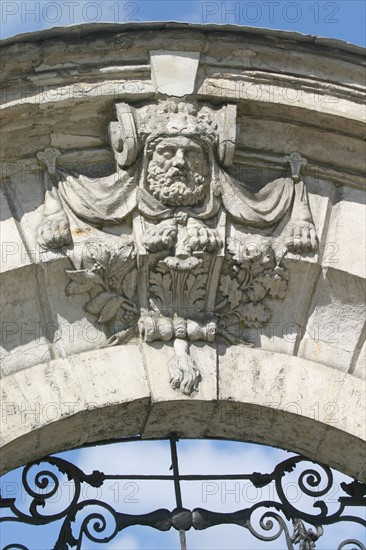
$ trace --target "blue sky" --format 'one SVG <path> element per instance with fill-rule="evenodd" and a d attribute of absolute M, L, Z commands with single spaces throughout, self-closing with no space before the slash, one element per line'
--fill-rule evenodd
<path fill-rule="evenodd" d="M 40 1 L 18 0 L 2 0 L 0 4 L 1 14 L 1 39 L 19 34 L 53 27 L 74 24 L 100 22 L 163 21 L 171 20 L 198 23 L 233 24 L 286 30 L 334 38 L 365 46 L 366 1 L 362 0 L 314 1 L 303 0 L 291 1 L 279 0 L 214 2 L 210 1 L 139 0 L 133 1 L 104 0 L 100 2 L 85 0 L 46 0 Z M 285 452 L 252 445 L 206 442 L 182 442 L 182 466 L 193 473 L 217 472 L 219 467 L 224 464 L 227 471 L 270 471 L 277 461 L 289 457 Z M 160 464 L 164 474 L 169 468 L 169 451 L 165 443 L 155 443 L 155 448 L 148 450 L 146 444 L 138 443 L 133 446 L 127 446 L 116 455 L 115 448 L 99 448 L 67 453 L 66 458 L 76 461 L 79 466 L 88 472 L 98 468 L 116 472 L 123 464 L 125 468 L 140 467 L 139 473 L 144 473 L 144 462 L 150 470 Z M 264 545 L 248 538 L 246 532 L 238 527 L 223 526 L 202 532 L 188 532 L 188 548 L 213 549 L 268 548 L 279 550 L 278 544 Z M 163 549 L 178 548 L 177 532 L 162 533 L 131 527 L 110 545 L 101 547 L 114 550 Z M 215 510 L 235 510 L 245 506 L 242 500 L 243 491 L 241 487 L 239 502 L 235 501 L 236 497 L 229 493 L 224 503 L 222 488 L 215 495 L 207 494 L 204 502 L 202 485 L 185 489 L 185 504 L 193 507 L 200 506 Z M 150 510 L 160 507 L 174 507 L 171 488 L 154 486 L 149 488 L 139 485 L 138 490 L 138 503 L 132 503 L 126 513 L 141 513 L 141 506 L 151 506 Z M 13 534 L 34 550 L 48 549 L 46 540 L 48 535 L 52 538 L 54 532 L 44 533 L 40 542 L 39 532 L 19 529 L 15 524 L 15 530 L 3 529 L 0 533 L 0 547 L 4 547 L 8 534 L 14 542 Z M 331 539 L 317 544 L 317 550 L 328 550 L 337 546 L 340 541 L 351 536 L 362 536 L 362 530 L 355 529 L 351 534 L 347 527 L 341 525 L 332 532 Z M 3 497 L 12 495 L 3 493 L 20 487 L 19 470 L 2 478 Z M 84 549 L 91 550 L 98 546 L 86 545 Z M 124 503 L 123 487 L 120 496 Z"/>
<path fill-rule="evenodd" d="M 0 4 L 1 14 L 1 38 L 41 29 L 73 24 L 101 22 L 162 21 L 172 20 L 199 23 L 234 24 L 245 26 L 253 26 L 294 31 L 302 33 L 336 38 L 364 46 L 365 38 L 366 2 L 362 0 L 299 0 L 295 1 L 281 0 L 242 1 L 172 0 L 105 0 L 97 2 L 90 0 L 2 0 Z"/>
<path fill-rule="evenodd" d="M 234 442 L 182 440 L 178 442 L 178 455 L 181 474 L 240 474 L 253 472 L 270 473 L 278 463 L 289 458 L 293 454 L 259 445 Z M 86 473 L 98 469 L 107 474 L 148 474 L 169 475 L 171 461 L 168 441 L 150 442 L 119 443 L 63 453 L 63 458 L 74 463 Z M 118 511 L 129 514 L 147 513 L 160 508 L 174 509 L 176 505 L 172 481 L 114 481 L 106 481 L 101 489 L 85 486 L 82 492 L 84 499 L 97 499 L 110 504 Z M 261 489 L 256 489 L 247 481 L 218 481 L 207 481 L 182 482 L 182 493 L 183 505 L 189 509 L 199 507 L 218 512 L 231 512 L 253 506 L 257 501 L 277 500 L 273 484 Z M 223 525 L 200 531 L 191 530 L 187 532 L 187 545 L 189 550 L 284 550 L 285 542 L 283 537 L 272 542 L 264 543 L 256 539 L 244 528 L 234 525 Z M 109 543 L 100 545 L 83 539 L 82 550 L 169 550 L 179 550 L 178 532 L 173 529 L 168 532 L 160 532 L 151 528 L 135 526 L 125 530 Z M 1 549 L 9 542 L 25 544 L 29 550 L 45 550 L 52 547 L 58 535 L 59 523 L 45 527 L 20 527 L 15 523 L 3 527 L 1 534 Z M 344 540 L 351 537 L 365 540 L 365 530 L 361 525 L 343 523 L 325 528 L 325 532 L 316 545 L 317 550 L 333 550 Z M 317 515 L 318 511 L 312 507 L 316 499 L 301 495 L 297 481 L 299 471 L 296 476 L 287 473 L 283 486 L 288 499 L 297 509 Z M 30 502 L 21 486 L 19 469 L 2 477 L 1 489 L 4 497 L 11 497 L 17 494 L 17 505 L 26 513 Z M 60 489 L 41 513 L 55 513 L 66 507 L 73 484 L 64 477 L 60 476 Z M 337 501 L 342 492 L 339 486 L 342 480 L 351 481 L 335 471 L 333 488 L 323 497 L 331 513 L 335 513 L 339 506 Z M 261 531 L 259 525 L 260 513 L 252 526 L 264 535 L 272 535 L 277 531 Z M 358 515 L 362 514 L 362 509 L 349 509 L 347 513 Z M 321 478 L 325 484 L 326 478 L 323 474 Z M 35 477 L 29 476 L 29 483 Z M 307 468 L 312 466 L 306 463 Z"/>

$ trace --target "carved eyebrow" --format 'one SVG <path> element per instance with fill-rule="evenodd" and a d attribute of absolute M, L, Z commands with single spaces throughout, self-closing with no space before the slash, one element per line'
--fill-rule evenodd
<path fill-rule="evenodd" d="M 188 151 L 203 152 L 202 147 L 198 144 L 193 142 L 182 145 L 176 144 L 169 144 L 161 143 L 157 144 L 155 151 L 159 152 L 170 151 L 172 150 L 181 149 L 184 151 Z"/>
<path fill-rule="evenodd" d="M 186 148 L 187 150 L 202 151 L 202 149 L 198 144 L 190 145 L 192 144 L 186 146 Z"/>
<path fill-rule="evenodd" d="M 174 149 L 175 147 L 174 145 L 170 144 L 163 144 L 161 143 L 157 145 L 156 150 L 160 151 L 165 150 Z"/>

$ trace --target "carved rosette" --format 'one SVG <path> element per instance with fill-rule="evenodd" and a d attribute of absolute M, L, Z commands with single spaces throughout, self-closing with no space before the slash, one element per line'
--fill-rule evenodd
<path fill-rule="evenodd" d="M 213 106 L 202 104 L 168 100 L 138 107 L 116 104 L 118 122 L 110 123 L 110 137 L 117 164 L 115 176 L 97 180 L 97 201 L 85 175 L 58 171 L 56 165 L 60 152 L 49 148 L 37 156 L 45 166 L 46 194 L 44 220 L 39 229 L 40 242 L 46 249 L 71 245 L 70 219 L 79 220 L 85 226 L 101 228 L 102 224 L 129 224 L 132 233 L 113 237 L 105 233 L 100 240 L 87 242 L 78 268 L 66 270 L 70 280 L 66 289 L 66 295 L 86 294 L 84 309 L 106 331 L 108 345 L 121 344 L 136 336 L 149 344 L 154 341 L 173 342 L 175 354 L 169 365 L 171 386 L 189 395 L 198 388 L 201 374 L 190 354 L 190 343 L 200 341 L 212 343 L 219 337 L 228 343 L 243 342 L 242 329 L 249 327 L 264 327 L 271 318 L 271 301 L 284 299 L 291 275 L 282 263 L 287 251 L 313 252 L 318 243 L 307 201 L 306 189 L 300 178 L 300 169 L 305 160 L 296 152 L 283 160 L 290 163 L 293 177 L 270 182 L 256 195 L 245 190 L 245 186 L 231 177 L 225 168 L 233 162 L 232 135 L 236 112 L 234 105 Z M 290 219 L 286 234 L 279 239 L 274 237 L 276 225 L 287 215 Z M 269 238 L 258 237 L 256 246 L 248 241 L 248 228 L 251 235 L 265 231 Z"/>

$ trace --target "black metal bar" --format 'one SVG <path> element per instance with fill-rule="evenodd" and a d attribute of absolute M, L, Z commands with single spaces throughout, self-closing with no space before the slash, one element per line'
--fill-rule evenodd
<path fill-rule="evenodd" d="M 176 443 L 177 439 L 176 434 L 172 434 L 170 441 L 172 464 L 174 484 L 176 500 L 177 507 L 182 509 L 182 501 L 180 483 L 179 468 L 178 463 L 177 448 Z"/>
<path fill-rule="evenodd" d="M 32 500 L 29 507 L 29 513 L 18 509 L 14 498 L 0 498 L 0 508 L 9 510 L 14 516 L 0 518 L 0 522 L 18 522 L 29 525 L 45 525 L 63 518 L 63 524 L 55 550 L 65 549 L 66 544 L 79 548 L 83 538 L 96 542 L 108 542 L 121 530 L 133 525 L 145 525 L 163 531 L 173 528 L 179 532 L 181 550 L 186 550 L 186 531 L 192 528 L 199 530 L 222 524 L 237 524 L 248 530 L 256 538 L 265 542 L 285 537 L 288 550 L 294 550 L 294 545 L 308 543 L 307 550 L 313 550 L 317 539 L 323 535 L 323 526 L 344 522 L 350 522 L 366 527 L 366 522 L 363 518 L 344 513 L 348 507 L 366 505 L 366 485 L 358 481 L 344 482 L 339 485 L 343 493 L 338 499 L 338 508 L 330 514 L 324 498 L 333 488 L 333 476 L 329 467 L 300 456 L 294 456 L 276 465 L 272 473 L 200 475 L 180 475 L 178 459 L 178 437 L 175 433 L 170 436 L 171 463 L 172 475 L 106 475 L 96 469 L 89 475 L 73 464 L 59 457 L 50 456 L 25 466 L 22 476 L 22 485 Z M 162 509 L 142 515 L 130 515 L 119 512 L 105 501 L 82 499 L 82 484 L 100 488 L 106 480 L 127 480 L 173 480 L 177 506 L 175 510 Z M 250 507 L 230 513 L 216 512 L 199 508 L 188 510 L 182 506 L 182 481 L 216 480 L 249 480 L 257 489 L 273 483 L 277 497 L 273 500 L 261 501 Z M 297 472 L 297 483 L 302 494 L 316 498 L 317 513 L 296 508 L 296 504 L 288 500 L 285 490 L 285 478 L 288 473 Z M 61 487 L 62 475 L 74 482 L 73 494 L 65 508 L 50 515 L 45 514 L 46 505 Z M 70 528 L 79 512 L 84 518 L 78 533 Z M 104 535 L 107 519 L 113 517 L 116 529 L 108 535 Z M 349 539 L 338 546 L 340 550 L 348 543 L 354 543 L 359 550 L 366 550 L 361 542 Z M 264 509 L 259 521 L 254 519 L 255 512 Z M 291 536 L 287 523 L 292 521 L 294 531 Z M 258 525 L 269 532 L 264 535 L 256 529 Z M 28 550 L 23 546 L 15 544 L 7 547 Z M 304 524 L 308 522 L 316 531 Z M 307 468 L 303 468 L 304 463 L 310 463 Z M 132 441 L 126 438 L 118 442 Z"/>
<path fill-rule="evenodd" d="M 176 500 L 177 508 L 180 509 L 182 508 L 182 500 L 180 482 L 179 470 L 177 448 L 177 437 L 175 433 L 171 434 L 170 443 L 172 462 L 173 475 Z M 179 531 L 179 535 L 181 550 L 187 550 L 185 530 L 181 529 Z"/>
<path fill-rule="evenodd" d="M 193 475 L 179 475 L 179 481 L 191 481 L 214 480 L 251 480 L 252 476 L 251 474 L 233 474 L 211 475 Z M 114 480 L 166 480 L 170 481 L 174 480 L 174 475 L 132 475 L 124 474 L 122 475 L 105 475 L 105 479 Z"/>

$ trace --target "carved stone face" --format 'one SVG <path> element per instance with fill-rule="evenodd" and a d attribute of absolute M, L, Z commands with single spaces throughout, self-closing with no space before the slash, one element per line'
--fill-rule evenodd
<path fill-rule="evenodd" d="M 156 198 L 165 205 L 170 206 L 190 206 L 198 204 L 203 200 L 207 187 L 205 168 L 207 165 L 203 148 L 195 141 L 186 137 L 180 136 L 175 137 L 163 138 L 156 142 L 148 167 L 147 174 L 147 184 L 149 192 Z"/>

